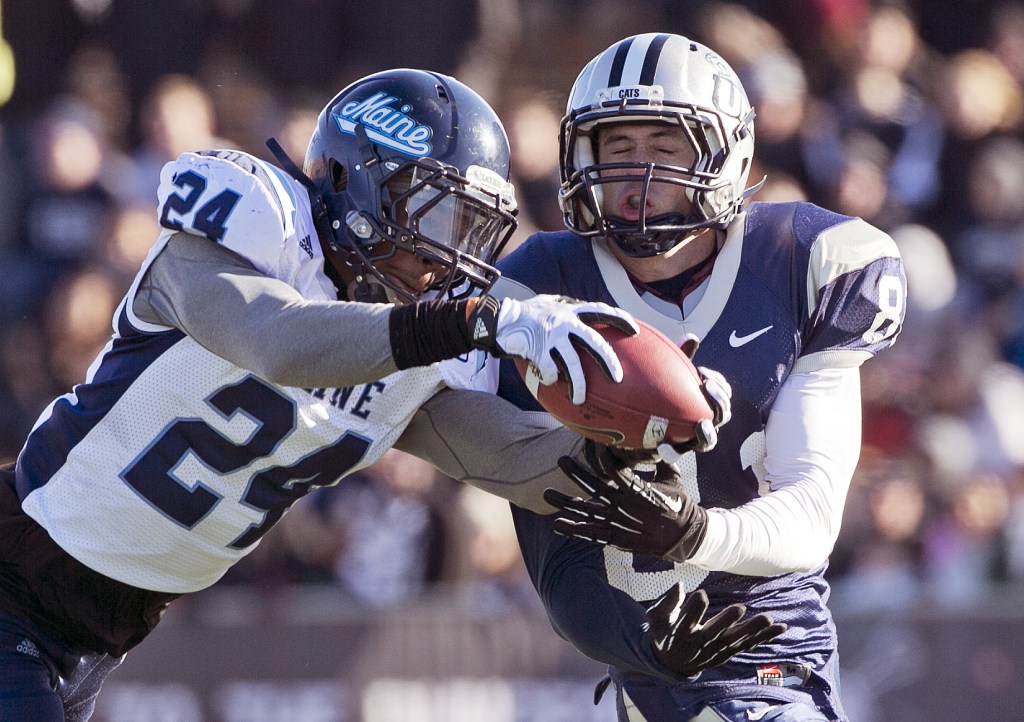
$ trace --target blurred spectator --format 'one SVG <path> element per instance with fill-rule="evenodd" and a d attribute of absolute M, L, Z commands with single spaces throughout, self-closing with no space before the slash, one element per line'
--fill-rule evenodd
<path fill-rule="evenodd" d="M 46 262 L 84 261 L 89 259 L 108 227 L 114 200 L 102 176 L 106 148 L 103 130 L 97 115 L 78 99 L 66 96 L 56 99 L 34 125 L 29 165 L 30 187 L 22 213 L 21 237 L 23 248 L 34 256 Z"/>
<path fill-rule="evenodd" d="M 1024 368 L 1024 232 L 1024 141 L 1015 136 L 992 136 L 975 144 L 976 154 L 967 165 L 965 212 L 959 231 L 951 240 L 951 249 L 966 285 L 972 294 L 978 320 L 984 324 L 1006 359 Z"/>
<path fill-rule="evenodd" d="M 537 607 L 537 599 L 522 560 L 514 526 L 508 504 L 499 498 L 470 486 L 465 486 L 458 489 L 458 505 L 468 528 L 460 552 L 468 561 L 468 569 L 460 577 L 473 605 L 478 608 L 499 611 L 514 607 Z"/>
<path fill-rule="evenodd" d="M 808 121 L 814 101 L 809 95 L 805 73 L 799 59 L 787 49 L 781 48 L 752 59 L 740 66 L 737 71 L 756 113 L 755 128 L 757 143 L 753 169 L 750 177 L 755 180 L 767 175 L 769 184 L 775 183 L 779 173 L 803 190 L 811 186 L 812 174 L 809 165 L 824 164 L 829 167 L 840 161 L 840 149 L 834 146 L 831 156 L 825 151 L 823 142 L 816 142 L 810 137 L 814 132 Z"/>
<path fill-rule="evenodd" d="M 996 7 L 989 22 L 989 37 L 986 47 L 1003 65 L 1018 84 L 1024 84 L 1024 4 L 1017 2 L 1006 2 Z"/>
<path fill-rule="evenodd" d="M 841 581 L 837 581 L 837 593 L 850 589 L 848 608 L 868 610 L 909 606 L 916 599 L 921 583 L 922 538 L 929 511 L 929 505 L 922 468 L 908 460 L 879 460 L 861 465 L 870 471 L 859 471 L 853 482 L 844 520 L 842 534 L 833 558 L 843 565 L 840 569 L 829 571 L 833 577 L 841 571 Z"/>
<path fill-rule="evenodd" d="M 428 584 L 442 578 L 449 532 L 442 510 L 440 488 L 444 483 L 433 467 L 417 458 L 396 450 L 391 450 L 375 464 L 346 478 L 341 485 L 320 491 L 328 505 L 325 514 L 330 522 L 341 529 L 344 543 L 334 562 L 334 582 L 361 605 L 388 606 L 420 596 Z"/>
<path fill-rule="evenodd" d="M 9 250 L 3 261 L 3 281 L 0 285 L 0 305 L 4 310 L 6 323 L 28 315 L 47 293 L 51 282 L 60 271 L 80 267 L 92 259 L 109 231 L 116 203 L 103 172 L 108 149 L 96 114 L 82 102 L 69 96 L 60 96 L 33 122 L 28 153 L 24 160 L 25 175 L 18 178 L 20 189 L 16 213 L 6 218 L 15 230 L 16 247 Z"/>
<path fill-rule="evenodd" d="M 127 74 L 120 66 L 113 51 L 94 43 L 83 44 L 70 59 L 66 79 L 69 93 L 80 99 L 97 114 L 105 141 L 110 148 L 123 152 L 127 151 L 131 142 L 131 128 L 133 110 L 129 96 Z"/>
<path fill-rule="evenodd" d="M 954 486 L 961 480 L 982 472 L 1011 475 L 1024 464 L 1024 416 L 1019 412 L 1024 406 L 1024 371 L 1000 360 L 993 340 L 973 318 L 957 324 L 948 324 L 945 329 L 945 349 L 934 358 L 923 387 L 927 412 L 919 421 L 919 445 L 932 463 L 935 480 L 947 486 Z"/>
<path fill-rule="evenodd" d="M 949 513 L 936 519 L 926 532 L 924 539 L 924 561 L 925 581 L 934 598 L 955 602 L 982 598 L 988 585 L 1001 577 L 1005 577 L 1003 539 L 1001 530 L 1008 518 L 1010 498 L 1005 480 L 998 475 L 990 473 L 977 473 L 971 475 L 951 490 L 948 500 Z"/>
<path fill-rule="evenodd" d="M 975 146 L 975 153 L 966 167 L 963 229 L 952 239 L 952 251 L 958 266 L 971 282 L 977 285 L 983 298 L 992 298 L 1024 283 L 1024 140 L 1011 136 L 988 137 Z"/>
<path fill-rule="evenodd" d="M 990 52 L 980 49 L 968 49 L 960 52 L 950 58 L 944 70 L 938 77 L 935 94 L 948 133 L 941 160 L 940 171 L 943 182 L 938 215 L 929 220 L 944 237 L 949 237 L 961 227 L 967 214 L 967 187 L 968 167 L 977 154 L 979 144 L 988 137 L 1019 132 L 1024 111 L 1024 93 L 1007 69 Z"/>
<path fill-rule="evenodd" d="M 301 166 L 306 153 L 306 149 L 310 138 L 316 126 L 319 110 L 311 106 L 296 105 L 286 109 L 277 129 L 269 135 L 275 138 L 290 157 Z"/>
<path fill-rule="evenodd" d="M 139 118 L 141 142 L 132 155 L 134 167 L 133 175 L 124 186 L 124 197 L 131 202 L 151 204 L 155 210 L 156 194 L 161 169 L 169 161 L 188 151 L 232 147 L 230 142 L 218 137 L 216 133 L 217 124 L 213 104 L 207 91 L 193 77 L 174 74 L 164 76 L 155 83 L 141 110 Z"/>
<path fill-rule="evenodd" d="M 840 213 L 860 217 L 885 231 L 909 220 L 905 209 L 898 204 L 891 190 L 888 173 L 892 158 L 891 153 L 880 140 L 866 130 L 848 131 L 842 139 L 843 160 L 837 169 L 838 173 L 827 191 L 828 206 Z"/>
<path fill-rule="evenodd" d="M 68 389 L 83 380 L 92 361 L 109 340 L 111 335 L 111 320 L 123 291 L 105 271 L 97 268 L 87 268 L 60 276 L 44 305 L 43 328 L 46 342 L 47 362 L 55 389 Z"/>
<path fill-rule="evenodd" d="M 103 240 L 97 256 L 98 263 L 102 264 L 122 294 L 127 291 L 161 230 L 154 210 L 149 204 L 119 204 L 115 211 L 110 232 Z"/>
<path fill-rule="evenodd" d="M 872 10 L 857 37 L 857 43 L 841 81 L 830 101 L 835 109 L 835 132 L 847 160 L 840 177 L 831 184 L 850 210 L 837 209 L 855 215 L 857 189 L 861 184 L 883 197 L 867 200 L 865 219 L 888 231 L 899 223 L 921 218 L 936 199 L 939 191 L 939 161 L 943 147 L 944 133 L 940 114 L 923 93 L 909 81 L 911 63 L 919 56 L 920 41 L 910 17 L 896 7 L 882 7 Z"/>
<path fill-rule="evenodd" d="M 555 110 L 555 102 L 534 88 L 527 88 L 513 95 L 502 115 L 508 133 L 512 155 L 512 170 L 520 212 L 520 226 L 515 236 L 520 241 L 536 230 L 557 231 L 564 227 L 562 214 L 558 202 L 558 192 L 560 184 L 558 161 L 561 113 Z"/>
<path fill-rule="evenodd" d="M 54 276 L 50 291 L 29 316 L 6 329 L 0 340 L 0 415 L 0 457 L 10 457 L 16 454 L 36 419 L 50 401 L 84 379 L 90 364 L 111 337 L 111 318 L 123 291 L 103 269 L 88 267 L 79 270 L 51 271 Z"/>

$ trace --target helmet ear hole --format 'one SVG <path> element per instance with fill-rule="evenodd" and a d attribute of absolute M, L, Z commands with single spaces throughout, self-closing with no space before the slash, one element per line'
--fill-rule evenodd
<path fill-rule="evenodd" d="M 340 193 L 346 189 L 348 181 L 348 174 L 347 167 L 343 164 L 332 158 L 329 162 L 329 169 L 334 191 Z"/>

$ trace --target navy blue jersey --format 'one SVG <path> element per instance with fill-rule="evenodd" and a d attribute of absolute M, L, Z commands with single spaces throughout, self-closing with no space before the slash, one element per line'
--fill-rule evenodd
<path fill-rule="evenodd" d="M 568 232 L 535 234 L 499 264 L 502 273 L 540 293 L 553 293 L 618 305 L 679 341 L 688 332 L 702 340 L 694 362 L 721 372 L 732 386 L 732 420 L 719 430 L 717 448 L 705 454 L 687 454 L 679 466 L 688 493 L 704 507 L 734 508 L 771 491 L 764 465 L 766 422 L 780 388 L 792 372 L 856 366 L 893 342 L 902 322 L 906 283 L 896 246 L 887 235 L 860 220 L 838 215 L 806 203 L 753 204 L 732 223 L 700 302 L 683 317 L 676 307 L 640 295 L 602 241 L 585 239 Z M 711 599 L 710 615 L 732 603 L 745 603 L 751 613 L 766 612 L 790 627 L 782 636 L 685 685 L 697 695 L 732 696 L 740 684 L 757 683 L 756 667 L 784 661 L 810 670 L 819 705 L 840 707 L 832 694 L 837 682 L 836 632 L 826 604 L 829 590 L 821 569 L 766 577 L 710 571 L 560 536 L 552 531 L 553 516 L 543 516 L 512 507 L 524 561 L 556 630 L 585 654 L 618 667 L 619 674 L 649 673 L 664 677 L 640 636 L 646 605 L 681 580 L 688 590 L 704 588 Z M 511 363 L 502 363 L 499 393 L 524 408 L 537 408 Z M 782 686 L 763 686 L 755 690 L 760 697 L 798 699 Z"/>

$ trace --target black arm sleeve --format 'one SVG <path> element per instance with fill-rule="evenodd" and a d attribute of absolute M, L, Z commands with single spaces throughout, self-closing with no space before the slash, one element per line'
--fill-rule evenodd
<path fill-rule="evenodd" d="M 471 349 L 467 318 L 467 301 L 434 300 L 404 305 L 394 309 L 390 315 L 389 330 L 392 352 L 398 370 L 420 366 L 455 357 L 466 353 Z"/>

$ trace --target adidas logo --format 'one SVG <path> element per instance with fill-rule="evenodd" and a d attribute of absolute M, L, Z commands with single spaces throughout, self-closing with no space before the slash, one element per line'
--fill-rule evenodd
<path fill-rule="evenodd" d="M 489 336 L 488 328 L 482 319 L 478 317 L 474 331 L 474 340 L 484 339 Z"/>
<path fill-rule="evenodd" d="M 16 647 L 16 651 L 23 654 L 34 657 L 40 657 L 40 652 L 33 642 L 27 639 L 23 639 Z"/>

